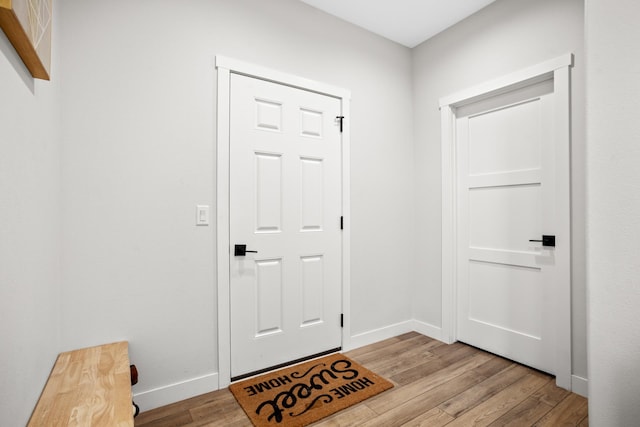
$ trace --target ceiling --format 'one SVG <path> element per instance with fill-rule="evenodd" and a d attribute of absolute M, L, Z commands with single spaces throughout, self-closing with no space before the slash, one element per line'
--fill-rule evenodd
<path fill-rule="evenodd" d="M 467 17 L 496 0 L 299 0 L 316 8 L 405 46 L 412 48 Z"/>

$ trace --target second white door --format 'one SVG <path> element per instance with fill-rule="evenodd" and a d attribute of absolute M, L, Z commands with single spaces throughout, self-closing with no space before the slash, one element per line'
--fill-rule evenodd
<path fill-rule="evenodd" d="M 342 109 L 340 99 L 237 74 L 231 75 L 230 139 L 230 255 L 231 377 L 235 378 L 292 361 L 339 348 L 341 344 L 341 174 L 341 143 L 340 128 L 336 119 Z M 245 245 L 248 252 L 244 255 L 236 254 L 236 245 Z"/>
<path fill-rule="evenodd" d="M 556 203 L 556 171 L 569 165 L 556 165 L 554 133 L 554 88 L 552 79 L 458 108 L 456 114 L 456 131 L 458 168 L 458 276 L 457 339 L 547 372 L 554 373 L 556 351 L 554 287 L 569 285 L 558 281 L 567 276 L 558 273 L 569 267 L 558 262 L 549 237 L 544 243 L 530 240 L 542 240 L 543 235 L 554 236 L 559 245 L 568 245 L 569 230 L 561 229 L 560 213 Z"/>

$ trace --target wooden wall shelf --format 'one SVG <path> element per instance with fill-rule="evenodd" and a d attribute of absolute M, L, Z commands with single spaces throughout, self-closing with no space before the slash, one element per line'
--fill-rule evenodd
<path fill-rule="evenodd" d="M 51 0 L 42 1 L 24 0 L 0 0 L 0 27 L 4 32 L 31 74 L 35 78 L 46 80 L 50 80 L 51 44 Z"/>

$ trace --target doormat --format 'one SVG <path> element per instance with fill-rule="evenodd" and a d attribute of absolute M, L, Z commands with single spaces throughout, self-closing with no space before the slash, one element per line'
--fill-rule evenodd
<path fill-rule="evenodd" d="M 245 412 L 256 427 L 276 426 L 297 427 L 305 426 L 393 387 L 393 384 L 341 354 L 334 354 L 285 368 L 252 378 L 231 384 L 229 388 Z"/>

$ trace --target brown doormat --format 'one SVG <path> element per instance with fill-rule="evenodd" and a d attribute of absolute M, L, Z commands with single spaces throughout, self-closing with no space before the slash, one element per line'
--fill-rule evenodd
<path fill-rule="evenodd" d="M 393 384 L 341 354 L 334 354 L 232 384 L 229 388 L 255 426 L 275 426 L 298 427 L 305 426 L 393 387 Z"/>

